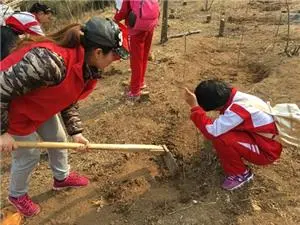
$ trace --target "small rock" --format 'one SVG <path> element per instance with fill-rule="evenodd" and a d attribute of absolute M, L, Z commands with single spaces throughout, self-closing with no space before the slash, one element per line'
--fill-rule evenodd
<path fill-rule="evenodd" d="M 196 200 L 192 200 L 193 204 L 197 204 L 199 202 Z"/>
<path fill-rule="evenodd" d="M 102 208 L 103 207 L 99 206 L 96 211 L 98 214 L 101 210 Z"/>
<path fill-rule="evenodd" d="M 124 153 L 124 158 L 127 160 L 129 160 L 130 156 L 130 154 L 128 153 Z"/>
<path fill-rule="evenodd" d="M 229 195 L 226 195 L 226 197 L 225 201 L 228 203 L 230 203 L 231 200 Z"/>
<path fill-rule="evenodd" d="M 97 209 L 97 210 L 95 211 L 100 212 L 100 210 L 104 207 L 105 203 L 102 197 L 98 200 L 93 200 L 91 203 L 98 208 Z"/>
<path fill-rule="evenodd" d="M 261 211 L 261 207 L 258 205 L 256 201 L 252 201 L 251 204 L 254 211 Z"/>
<path fill-rule="evenodd" d="M 173 14 L 171 14 L 167 17 L 170 19 L 175 19 L 175 15 Z"/>

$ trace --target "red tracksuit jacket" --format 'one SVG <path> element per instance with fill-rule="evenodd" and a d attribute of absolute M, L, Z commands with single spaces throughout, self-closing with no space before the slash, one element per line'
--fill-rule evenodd
<path fill-rule="evenodd" d="M 242 141 L 238 143 L 243 147 L 259 154 L 261 151 L 266 153 L 274 160 L 278 159 L 282 150 L 281 144 L 271 138 L 266 138 L 259 134 L 260 133 L 272 134 L 274 136 L 278 134 L 276 126 L 273 117 L 257 109 L 245 105 L 245 100 L 250 99 L 257 101 L 264 101 L 257 97 L 249 94 L 240 92 L 233 88 L 230 98 L 224 108 L 220 111 L 220 115 L 217 119 L 213 120 L 207 116 L 205 111 L 199 106 L 192 108 L 191 113 L 191 119 L 200 130 L 204 136 L 206 138 L 213 141 L 222 139 L 223 143 L 228 143 L 233 141 L 231 140 L 239 140 L 238 135 L 240 132 L 247 133 L 249 137 L 249 141 Z"/>

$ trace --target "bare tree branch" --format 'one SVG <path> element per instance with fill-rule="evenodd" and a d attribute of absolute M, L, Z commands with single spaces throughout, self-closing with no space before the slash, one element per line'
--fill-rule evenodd
<path fill-rule="evenodd" d="M 243 30 L 241 35 L 241 39 L 240 39 L 238 52 L 237 61 L 237 65 L 241 64 L 240 63 L 240 58 L 242 45 L 244 40 L 244 36 L 245 30 Z M 246 10 L 245 15 L 248 15 L 249 5 L 250 1 L 249 1 L 246 7 Z"/>
<path fill-rule="evenodd" d="M 209 11 L 211 8 L 214 2 L 214 0 L 211 0 L 209 4 L 209 0 L 205 0 L 205 4 L 204 11 Z"/>
<path fill-rule="evenodd" d="M 290 56 L 291 56 L 290 52 L 288 51 L 290 39 L 290 7 L 288 1 L 289 0 L 287 0 L 285 1 L 286 5 L 287 11 L 288 16 L 287 14 L 288 20 L 288 25 L 287 38 L 286 43 L 285 50 L 284 50 L 287 55 Z"/>

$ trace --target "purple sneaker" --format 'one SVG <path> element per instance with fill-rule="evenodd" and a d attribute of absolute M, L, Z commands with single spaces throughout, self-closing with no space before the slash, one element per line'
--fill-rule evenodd
<path fill-rule="evenodd" d="M 227 190 L 234 190 L 240 187 L 251 180 L 252 178 L 253 180 L 253 175 L 250 170 L 246 170 L 243 174 L 239 175 L 235 175 L 226 177 L 224 182 L 221 187 Z"/>

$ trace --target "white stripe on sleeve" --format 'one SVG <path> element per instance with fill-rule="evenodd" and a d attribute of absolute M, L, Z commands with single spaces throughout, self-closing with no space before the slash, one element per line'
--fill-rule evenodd
<path fill-rule="evenodd" d="M 224 115 L 219 116 L 213 123 L 213 124 L 206 125 L 207 132 L 212 135 L 212 136 L 217 137 L 229 131 L 237 126 L 243 122 L 243 120 L 239 115 L 235 113 L 230 110 L 226 110 L 224 114 Z"/>

